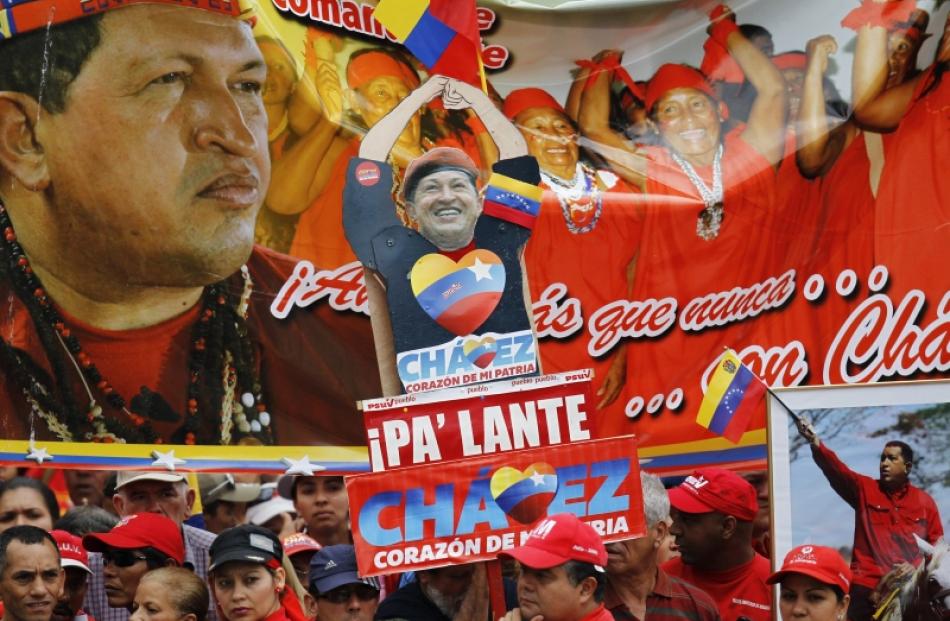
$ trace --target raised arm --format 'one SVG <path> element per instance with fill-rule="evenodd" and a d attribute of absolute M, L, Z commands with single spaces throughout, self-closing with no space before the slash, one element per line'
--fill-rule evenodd
<path fill-rule="evenodd" d="M 887 23 L 901 21 L 902 15 L 895 15 L 894 9 L 899 10 L 906 3 L 872 0 L 869 4 L 849 14 L 841 24 L 857 30 L 857 39 L 852 72 L 852 96 L 854 108 L 854 118 L 860 127 L 879 132 L 891 131 L 897 127 L 913 100 L 913 94 L 922 75 L 918 75 L 893 88 L 886 89 L 889 68 L 888 61 L 888 34 Z M 869 10 L 877 8 L 876 12 Z"/>
<path fill-rule="evenodd" d="M 716 13 L 717 17 L 710 28 L 710 36 L 724 46 L 742 70 L 747 79 L 756 90 L 757 95 L 751 107 L 746 127 L 741 137 L 773 164 L 777 164 L 783 156 L 786 118 L 786 89 L 784 80 L 780 72 L 764 54 L 744 36 L 731 18 L 731 12 L 727 9 Z"/>
<path fill-rule="evenodd" d="M 477 116 L 488 132 L 498 149 L 498 159 L 507 159 L 527 155 L 528 151 L 526 142 L 520 131 L 510 122 L 498 108 L 487 94 L 472 85 L 450 78 L 445 84 L 445 89 L 443 95 L 443 103 L 447 109 L 471 109 Z"/>
<path fill-rule="evenodd" d="M 824 76 L 827 70 L 829 57 L 837 51 L 837 44 L 834 38 L 829 35 L 821 35 L 808 42 L 806 50 L 808 58 L 796 131 L 797 150 L 796 155 L 798 167 L 803 176 L 810 179 L 824 175 L 833 165 L 844 149 L 858 132 L 851 121 L 839 122 L 832 128 L 825 106 Z"/>
<path fill-rule="evenodd" d="M 624 179 L 644 192 L 646 180 L 646 160 L 638 149 L 627 140 L 625 136 L 613 130 L 609 124 L 610 105 L 609 76 L 607 72 L 600 72 L 589 87 L 582 94 L 578 120 L 579 127 L 584 138 L 583 146 L 593 150 L 606 159 L 616 173 Z"/>
<path fill-rule="evenodd" d="M 360 158 L 385 161 L 403 130 L 420 108 L 436 97 L 442 94 L 446 83 L 448 79 L 443 76 L 433 76 L 408 95 L 387 114 L 369 129 L 361 143 L 359 153 Z"/>

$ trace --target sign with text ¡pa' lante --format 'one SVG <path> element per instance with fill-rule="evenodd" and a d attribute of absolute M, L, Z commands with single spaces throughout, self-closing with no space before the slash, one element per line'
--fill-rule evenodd
<path fill-rule="evenodd" d="M 489 454 L 597 439 L 592 385 L 593 371 L 586 369 L 572 372 L 504 381 L 487 384 L 363 401 L 360 405 L 363 412 L 372 469 L 378 471 Z"/>
<path fill-rule="evenodd" d="M 539 519 L 552 514 L 570 512 L 591 525 L 607 543 L 644 535 L 645 529 L 635 436 L 618 437 L 482 456 L 347 477 L 346 482 L 351 508 L 352 528 L 360 574 L 367 576 L 495 559 L 499 553 L 519 546 Z"/>

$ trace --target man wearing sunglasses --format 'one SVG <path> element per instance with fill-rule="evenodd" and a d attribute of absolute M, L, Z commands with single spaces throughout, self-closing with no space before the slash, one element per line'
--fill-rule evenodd
<path fill-rule="evenodd" d="M 322 548 L 311 559 L 308 590 L 317 601 L 318 618 L 322 621 L 372 621 L 376 612 L 380 596 L 380 586 L 376 577 L 362 578 L 358 575 L 355 553 L 353 545 L 341 544 Z"/>
<path fill-rule="evenodd" d="M 153 513 L 140 513 L 124 517 L 109 533 L 90 533 L 83 538 L 83 544 L 88 551 L 101 553 L 105 593 L 109 607 L 130 609 L 140 579 L 148 572 L 164 566 L 182 566 L 185 561 L 185 549 L 179 525 L 167 517 Z"/>

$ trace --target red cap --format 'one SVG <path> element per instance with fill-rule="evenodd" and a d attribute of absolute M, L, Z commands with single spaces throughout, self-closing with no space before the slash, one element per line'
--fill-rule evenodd
<path fill-rule="evenodd" d="M 420 85 L 418 77 L 412 69 L 384 52 L 373 50 L 354 57 L 348 63 L 346 73 L 347 85 L 353 90 L 380 76 L 390 76 L 402 80 L 411 91 Z"/>
<path fill-rule="evenodd" d="M 585 562 L 593 565 L 601 572 L 607 561 L 607 553 L 601 538 L 592 527 L 581 521 L 573 514 L 562 513 L 549 516 L 542 519 L 529 534 L 527 539 L 520 547 L 500 555 L 513 558 L 528 567 L 535 569 L 546 569 L 560 565 L 570 560 Z"/>
<path fill-rule="evenodd" d="M 684 513 L 708 513 L 716 511 L 733 516 L 742 521 L 753 521 L 758 511 L 758 506 L 755 488 L 738 474 L 721 468 L 704 468 L 696 471 L 677 487 L 669 490 L 669 499 L 672 507 Z"/>
<path fill-rule="evenodd" d="M 519 114 L 525 110 L 531 108 L 551 108 L 565 115 L 566 113 L 562 105 L 551 95 L 545 91 L 539 88 L 521 88 L 513 91 L 505 98 L 503 106 L 503 112 L 508 119 L 513 120 Z"/>
<path fill-rule="evenodd" d="M 659 100 L 668 92 L 677 88 L 691 88 L 701 91 L 718 102 L 717 97 L 714 90 L 703 74 L 695 68 L 680 64 L 664 64 L 656 72 L 647 85 L 645 99 L 645 107 L 649 112 Z"/>
<path fill-rule="evenodd" d="M 63 568 L 70 567 L 76 567 L 92 573 L 89 567 L 88 555 L 85 549 L 81 538 L 63 530 L 52 530 L 50 532 L 57 544 L 61 559 L 61 565 Z"/>
<path fill-rule="evenodd" d="M 796 52 L 787 52 L 774 56 L 770 59 L 776 68 L 780 70 L 796 69 L 805 71 L 808 58 L 804 52 Z"/>
<path fill-rule="evenodd" d="M 303 533 L 295 533 L 282 539 L 281 542 L 286 556 L 292 556 L 300 552 L 309 551 L 315 552 L 321 550 L 321 545 L 314 539 Z"/>
<path fill-rule="evenodd" d="M 180 565 L 184 565 L 185 553 L 181 530 L 178 524 L 169 518 L 156 513 L 140 513 L 124 517 L 108 533 L 89 533 L 83 539 L 84 547 L 90 551 L 101 552 L 111 549 L 139 549 L 149 547 L 153 548 L 172 558 Z"/>
<path fill-rule="evenodd" d="M 830 547 L 813 545 L 803 545 L 793 549 L 786 555 L 782 568 L 767 578 L 767 584 L 774 584 L 782 581 L 787 574 L 794 573 L 806 575 L 826 584 L 837 586 L 845 593 L 849 592 L 852 576 L 850 569 L 838 552 Z"/>
<path fill-rule="evenodd" d="M 427 175 L 434 168 L 446 167 L 460 169 L 470 173 L 477 179 L 480 171 L 470 157 L 462 150 L 452 147 L 436 147 L 411 161 L 407 167 L 403 177 L 402 191 L 405 196 L 411 196 L 414 189 L 421 179 L 420 174 Z"/>

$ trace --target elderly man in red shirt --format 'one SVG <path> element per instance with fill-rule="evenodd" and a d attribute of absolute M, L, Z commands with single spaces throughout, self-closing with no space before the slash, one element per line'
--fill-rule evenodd
<path fill-rule="evenodd" d="M 868 598 L 883 575 L 906 563 L 919 563 L 921 556 L 914 535 L 933 543 L 944 534 L 938 509 L 933 499 L 924 491 L 910 484 L 909 475 L 913 465 L 914 453 L 910 446 L 900 441 L 887 441 L 881 454 L 879 467 L 880 477 L 876 479 L 854 472 L 838 458 L 836 454 L 824 444 L 808 421 L 802 418 L 798 425 L 799 433 L 810 443 L 813 458 L 837 494 L 855 510 L 854 540 L 851 567 L 853 579 L 848 617 L 854 621 L 863 621 L 871 618 L 874 609 Z"/>

